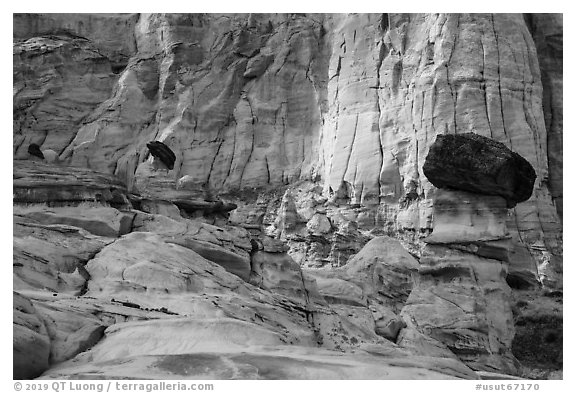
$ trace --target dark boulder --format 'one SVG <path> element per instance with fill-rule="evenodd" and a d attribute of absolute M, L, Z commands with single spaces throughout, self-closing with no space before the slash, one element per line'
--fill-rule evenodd
<path fill-rule="evenodd" d="M 423 167 L 424 174 L 435 187 L 460 190 L 481 194 L 502 196 L 506 201 L 509 208 L 513 207 L 518 203 L 528 200 L 532 193 L 536 175 L 535 171 L 528 161 L 499 142 L 473 133 L 467 133 L 458 135 L 439 135 L 430 148 Z"/>
<path fill-rule="evenodd" d="M 167 168 L 171 170 L 174 168 L 174 164 L 176 157 L 174 153 L 168 146 L 161 142 L 157 141 L 152 141 L 148 143 L 147 142 L 147 146 L 153 156 L 159 159 Z"/>
<path fill-rule="evenodd" d="M 33 143 L 29 145 L 28 149 L 28 153 L 33 156 L 43 159 L 45 158 L 43 153 L 40 149 L 39 145 Z"/>

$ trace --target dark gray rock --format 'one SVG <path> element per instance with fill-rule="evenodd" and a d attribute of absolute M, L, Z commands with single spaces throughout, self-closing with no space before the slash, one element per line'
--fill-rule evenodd
<path fill-rule="evenodd" d="M 161 142 L 157 141 L 152 141 L 146 144 L 152 155 L 160 160 L 167 168 L 171 170 L 174 168 L 174 164 L 176 157 L 174 153 L 168 146 Z"/>
<path fill-rule="evenodd" d="M 29 145 L 28 149 L 28 153 L 33 156 L 43 159 L 44 159 L 44 156 L 38 145 L 34 143 L 33 143 Z"/>
<path fill-rule="evenodd" d="M 466 133 L 458 135 L 439 135 L 430 148 L 423 169 L 424 174 L 433 185 L 439 188 L 454 189 L 488 195 L 498 195 L 506 199 L 508 209 L 519 203 L 528 200 L 532 194 L 536 174 L 530 163 L 520 155 L 510 150 L 503 144 L 494 140 L 472 133 Z"/>

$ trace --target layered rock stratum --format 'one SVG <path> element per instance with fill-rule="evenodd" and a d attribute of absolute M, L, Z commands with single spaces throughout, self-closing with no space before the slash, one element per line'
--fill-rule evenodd
<path fill-rule="evenodd" d="M 476 378 L 494 376 L 556 377 L 561 369 L 562 281 L 562 15 L 531 14 L 14 14 L 13 89 L 14 217 L 14 378 L 242 378 Z M 472 139 L 473 150 L 443 143 L 454 156 L 451 160 L 440 142 Z M 546 354 L 539 365 L 529 360 L 534 353 Z M 547 339 L 535 340 L 537 330 L 546 330 Z M 34 143 L 43 154 L 29 153 Z"/>

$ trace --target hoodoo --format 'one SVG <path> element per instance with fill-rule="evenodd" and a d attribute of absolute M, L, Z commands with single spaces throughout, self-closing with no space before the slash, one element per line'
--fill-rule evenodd
<path fill-rule="evenodd" d="M 562 14 L 400 13 L 368 14 L 237 13 L 37 14 L 13 14 L 13 341 L 14 378 L 102 379 L 461 379 L 562 379 L 562 148 Z"/>

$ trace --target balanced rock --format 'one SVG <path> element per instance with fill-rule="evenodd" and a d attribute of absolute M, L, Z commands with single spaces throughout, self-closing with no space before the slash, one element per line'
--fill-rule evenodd
<path fill-rule="evenodd" d="M 41 159 L 44 159 L 44 156 L 38 145 L 34 143 L 33 143 L 29 145 L 28 149 L 28 153 L 33 156 L 37 157 Z"/>
<path fill-rule="evenodd" d="M 150 152 L 154 157 L 159 159 L 167 168 L 171 170 L 174 168 L 174 164 L 176 157 L 173 151 L 167 146 L 163 143 L 158 141 L 153 141 L 146 144 Z"/>
<path fill-rule="evenodd" d="M 448 188 L 488 195 L 498 195 L 504 197 L 509 208 L 513 207 L 518 203 L 528 200 L 532 194 L 536 174 L 530 163 L 518 154 L 510 150 L 503 144 L 494 140 L 472 133 L 466 133 L 458 135 L 439 135 L 430 148 L 423 169 L 425 175 L 432 184 L 439 188 Z"/>

